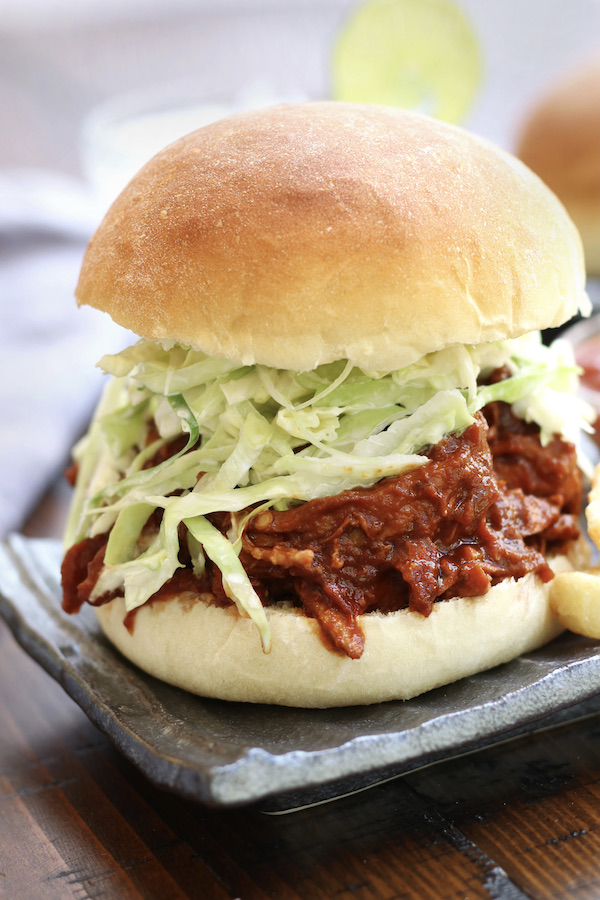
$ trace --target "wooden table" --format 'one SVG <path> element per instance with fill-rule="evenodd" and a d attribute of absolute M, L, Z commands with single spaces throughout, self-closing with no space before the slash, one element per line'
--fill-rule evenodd
<path fill-rule="evenodd" d="M 4 624 L 0 628 L 0 897 L 62 900 L 66 898 L 164 898 L 316 900 L 458 900 L 579 899 L 600 897 L 600 718 L 592 717 L 419 771 L 350 797 L 286 815 L 270 816 L 251 808 L 223 811 L 206 808 L 156 789 L 114 750 L 63 690 L 18 647 Z M 25 531 L 42 537 L 60 533 L 65 495 L 58 489 L 43 501 Z"/>

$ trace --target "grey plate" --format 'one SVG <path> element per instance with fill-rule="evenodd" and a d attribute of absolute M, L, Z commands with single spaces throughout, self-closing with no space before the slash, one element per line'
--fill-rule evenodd
<path fill-rule="evenodd" d="M 59 567 L 61 552 L 59 542 L 27 539 L 16 534 L 0 545 L 0 611 L 25 650 L 50 673 L 127 758 L 158 786 L 215 807 L 255 803 L 266 811 L 282 811 L 333 798 L 458 754 L 469 752 L 529 730 L 600 711 L 600 649 L 597 643 L 570 635 L 513 662 L 410 701 L 330 710 L 304 710 L 230 703 L 196 697 L 151 678 L 129 664 L 101 635 L 90 607 L 77 616 L 66 616 L 60 609 Z"/>

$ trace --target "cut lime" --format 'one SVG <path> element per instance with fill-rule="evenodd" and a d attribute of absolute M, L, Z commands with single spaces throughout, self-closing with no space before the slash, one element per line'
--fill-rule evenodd
<path fill-rule="evenodd" d="M 357 8 L 342 28 L 335 43 L 332 61 L 332 95 L 335 100 L 404 107 L 427 113 L 445 121 L 457 123 L 463 120 L 472 104 L 480 84 L 482 67 L 479 43 L 471 26 L 460 9 L 448 0 L 369 0 Z"/>

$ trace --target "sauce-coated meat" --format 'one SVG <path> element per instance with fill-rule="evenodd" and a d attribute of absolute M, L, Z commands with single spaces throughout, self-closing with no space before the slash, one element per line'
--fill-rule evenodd
<path fill-rule="evenodd" d="M 557 438 L 542 448 L 537 427 L 515 418 L 503 402 L 490 404 L 461 435 L 451 435 L 427 451 L 428 463 L 406 474 L 387 478 L 368 489 L 356 488 L 331 497 L 312 500 L 286 511 L 263 511 L 250 519 L 244 533 L 240 558 L 264 604 L 291 600 L 319 622 L 324 638 L 332 648 L 358 659 L 365 647 L 357 616 L 373 610 L 389 612 L 407 607 L 427 617 L 435 602 L 458 596 L 478 596 L 502 579 L 536 572 L 545 582 L 553 576 L 544 554 L 561 550 L 578 537 L 577 517 L 581 508 L 583 488 L 573 446 Z M 68 551 L 63 570 L 66 610 L 73 611 L 88 599 L 97 575 L 103 549 L 94 538 L 94 544 L 85 541 Z M 196 580 L 198 595 L 210 593 L 218 604 L 228 604 L 218 570 L 208 561 L 204 575 Z M 180 575 L 155 598 L 165 599 L 177 592 Z M 231 521 L 224 513 L 210 518 L 225 533 Z M 187 568 L 186 589 L 193 588 L 194 576 Z"/>

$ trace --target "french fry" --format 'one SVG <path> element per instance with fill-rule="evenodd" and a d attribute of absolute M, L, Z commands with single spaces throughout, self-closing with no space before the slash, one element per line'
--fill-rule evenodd
<path fill-rule="evenodd" d="M 556 575 L 550 586 L 550 605 L 555 616 L 564 627 L 572 632 L 600 640 L 600 568 L 594 568 L 583 571 L 566 572 Z M 600 503 L 599 501 L 598 518 L 597 524 L 600 528 Z"/>

